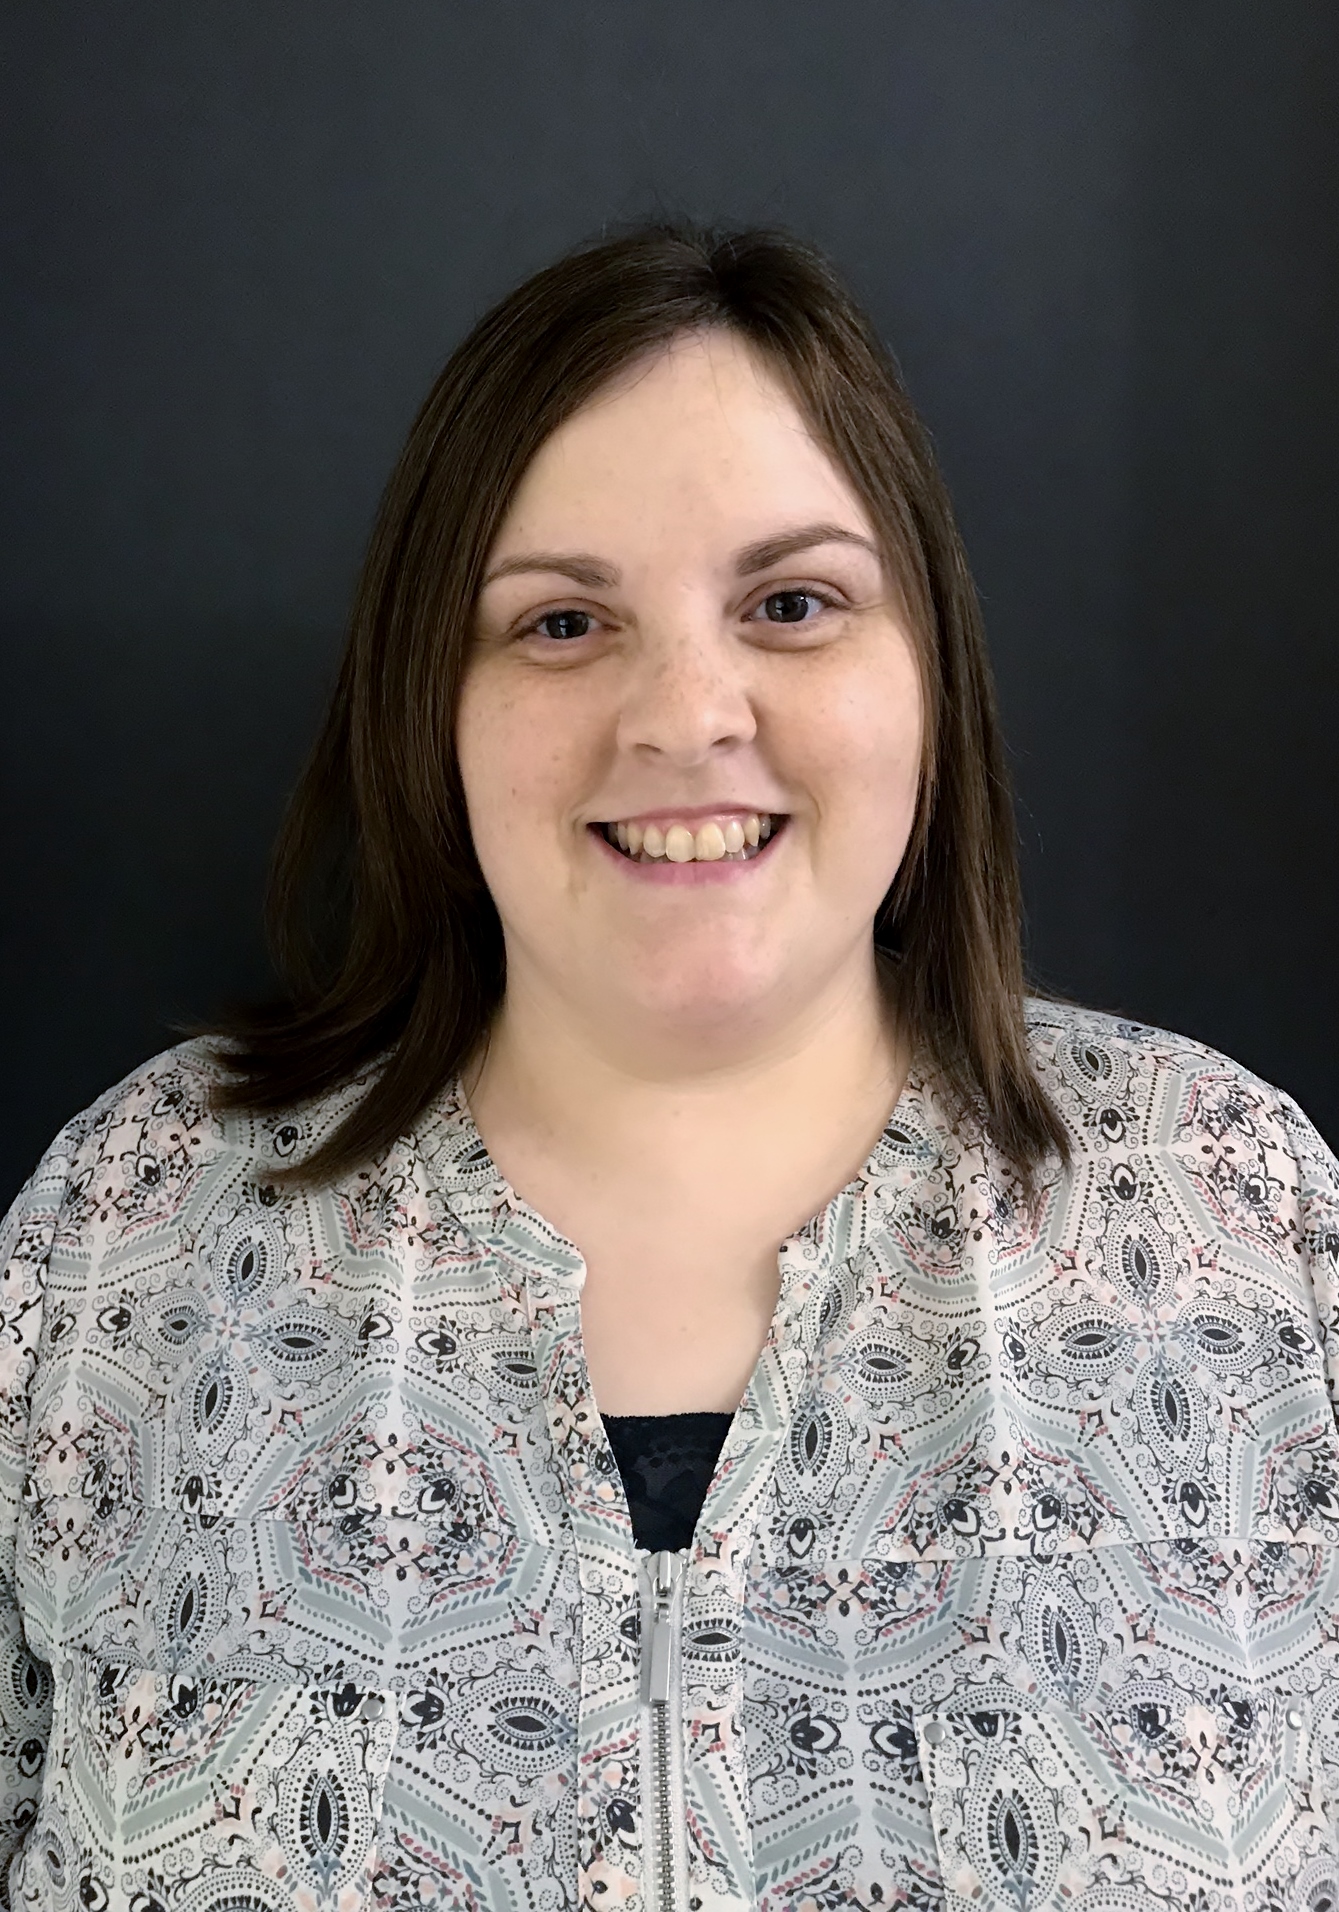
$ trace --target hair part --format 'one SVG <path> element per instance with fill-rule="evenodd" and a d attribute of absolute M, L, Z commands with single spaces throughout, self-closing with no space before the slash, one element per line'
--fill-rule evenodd
<path fill-rule="evenodd" d="M 1069 1156 L 1067 1133 L 1031 1065 L 1025 1033 L 1020 891 L 1012 803 L 980 611 L 952 511 L 924 429 L 873 327 L 818 253 L 782 234 L 655 224 L 578 250 L 531 277 L 481 319 L 447 363 L 418 414 L 383 496 L 354 600 L 346 646 L 325 723 L 295 792 L 276 847 L 267 915 L 284 999 L 238 1012 L 214 1030 L 228 1077 L 216 1096 L 221 1108 L 279 1112 L 366 1075 L 366 1086 L 336 1128 L 287 1177 L 325 1182 L 376 1157 L 407 1131 L 477 1054 L 504 994 L 502 929 L 473 849 L 454 741 L 456 711 L 485 564 L 522 475 L 549 436 L 620 372 L 684 334 L 722 328 L 748 342 L 774 371 L 869 513 L 916 639 L 925 694 L 925 743 L 919 799 L 908 848 L 873 927 L 900 1021 L 960 1107 L 973 1110 L 1029 1188 L 1047 1155 Z"/>

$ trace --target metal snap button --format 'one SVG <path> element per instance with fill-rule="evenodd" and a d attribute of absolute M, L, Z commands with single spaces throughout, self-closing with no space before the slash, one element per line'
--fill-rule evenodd
<path fill-rule="evenodd" d="M 1298 1706 L 1291 1706 L 1286 1709 L 1285 1716 L 1285 1721 L 1288 1728 L 1295 1731 L 1300 1730 L 1304 1723 L 1304 1714 Z"/>
<path fill-rule="evenodd" d="M 946 1734 L 946 1728 L 943 1722 L 937 1719 L 932 1719 L 924 1726 L 923 1735 L 926 1742 L 933 1745 L 942 1742 Z"/>
<path fill-rule="evenodd" d="M 363 1700 L 360 1710 L 361 1716 L 364 1720 L 373 1721 L 381 1718 L 385 1710 L 385 1704 L 382 1698 L 376 1695 L 369 1695 Z"/>

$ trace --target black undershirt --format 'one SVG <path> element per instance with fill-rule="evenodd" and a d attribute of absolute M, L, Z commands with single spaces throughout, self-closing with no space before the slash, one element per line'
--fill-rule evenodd
<path fill-rule="evenodd" d="M 699 1412 L 664 1415 L 604 1416 L 604 1425 L 622 1478 L 637 1546 L 655 1552 L 688 1548 L 733 1417 L 730 1413 Z"/>

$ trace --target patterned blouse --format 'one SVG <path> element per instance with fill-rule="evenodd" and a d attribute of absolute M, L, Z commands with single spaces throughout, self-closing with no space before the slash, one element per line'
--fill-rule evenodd
<path fill-rule="evenodd" d="M 1179 1037 L 1069 1008 L 1031 1006 L 1034 1062 L 1072 1131 L 1075 1162 L 1027 1209 L 985 1137 L 947 1123 L 930 1083 L 913 1076 L 863 1172 L 780 1251 L 781 1290 L 771 1331 L 685 1554 L 640 1555 L 582 1357 L 578 1254 L 507 1188 L 455 1094 L 373 1166 L 317 1193 L 280 1191 L 271 1176 L 337 1118 L 348 1096 L 275 1121 L 212 1114 L 208 1055 L 190 1044 L 155 1060 L 67 1128 L 10 1215 L 1 1252 L 3 1642 L 0 1646 L 0 1806 L 12 1904 L 39 1912 L 543 1912 L 618 1907 L 630 1912 L 891 1912 L 1326 1912 L 1339 1901 L 1339 1445 L 1330 1395 L 1339 1348 L 1339 1168 L 1293 1103 L 1232 1064 Z"/>

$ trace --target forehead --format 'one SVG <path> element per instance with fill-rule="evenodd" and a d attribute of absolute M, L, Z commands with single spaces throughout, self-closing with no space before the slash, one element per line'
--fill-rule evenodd
<path fill-rule="evenodd" d="M 783 380 L 761 355 L 732 333 L 719 331 L 684 335 L 620 372 L 546 441 L 523 476 L 496 543 L 496 555 L 505 556 L 512 546 L 589 533 L 593 517 L 643 539 L 666 527 L 713 529 L 729 540 L 765 535 L 784 520 L 836 518 L 868 534 L 867 517 L 846 476 L 815 438 Z"/>

